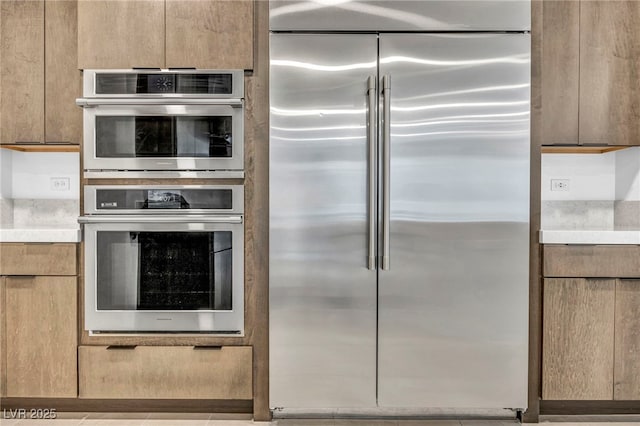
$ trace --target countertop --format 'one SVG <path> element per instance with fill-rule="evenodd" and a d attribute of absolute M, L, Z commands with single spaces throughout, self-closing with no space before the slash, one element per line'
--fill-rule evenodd
<path fill-rule="evenodd" d="M 640 230 L 540 230 L 540 243 L 547 244 L 587 244 L 591 245 L 596 244 L 623 244 L 640 245 Z"/>
<path fill-rule="evenodd" d="M 53 242 L 68 243 L 77 243 L 81 241 L 81 232 L 79 227 L 73 227 L 69 226 L 63 227 L 43 226 L 16 227 L 11 225 L 7 226 L 5 225 L 0 228 L 0 242 L 22 242 L 26 243 L 31 242 L 37 242 L 49 243 Z"/>

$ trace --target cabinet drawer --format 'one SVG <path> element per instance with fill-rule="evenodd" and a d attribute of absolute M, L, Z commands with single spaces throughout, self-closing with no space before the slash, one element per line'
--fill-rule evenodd
<path fill-rule="evenodd" d="M 76 258 L 77 254 L 76 244 L 48 244 L 26 243 L 2 243 L 0 246 L 0 275 L 77 275 Z"/>
<path fill-rule="evenodd" d="M 629 278 L 640 278 L 640 246 L 632 245 L 609 246 L 601 245 L 590 246 L 574 245 L 544 245 L 543 252 L 543 276 L 548 277 L 582 277 L 586 278 L 595 277 L 608 278 L 612 277 Z"/>
<path fill-rule="evenodd" d="M 252 348 L 231 346 L 206 348 L 200 348 L 189 346 L 147 346 L 127 347 L 79 346 L 79 398 L 193 399 L 252 399 Z"/>

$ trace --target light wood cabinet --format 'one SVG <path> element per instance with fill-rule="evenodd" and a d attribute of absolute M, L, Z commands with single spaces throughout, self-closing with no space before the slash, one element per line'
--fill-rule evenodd
<path fill-rule="evenodd" d="M 78 0 L 78 69 L 124 69 L 138 67 L 158 68 L 163 67 L 165 62 L 164 47 L 165 4 L 163 0 L 120 1 L 102 0 Z"/>
<path fill-rule="evenodd" d="M 76 66 L 77 34 L 76 2 L 69 0 L 32 1 L 28 0 L 11 0 L 0 2 L 1 11 L 0 22 L 0 144 L 61 142 L 79 144 L 81 139 L 82 111 L 75 105 L 75 99 L 81 95 L 81 75 Z"/>
<path fill-rule="evenodd" d="M 613 400 L 614 346 L 615 280 L 607 279 L 553 278 L 544 280 L 543 331 L 542 398 L 548 400 Z"/>
<path fill-rule="evenodd" d="M 191 67 L 207 69 L 223 68 L 234 69 L 253 69 L 253 0 L 237 0 L 233 1 L 219 0 L 196 1 L 166 0 L 166 67 Z"/>
<path fill-rule="evenodd" d="M 637 24 L 640 20 L 640 2 L 629 0 L 625 1 L 580 1 L 580 20 L 583 30 L 580 34 L 580 139 L 582 144 L 640 145 L 640 87 L 637 82 L 640 75 L 640 29 Z"/>
<path fill-rule="evenodd" d="M 579 84 L 580 60 L 579 52 L 580 34 L 580 1 L 545 1 L 543 7 L 543 25 L 541 79 L 541 94 L 542 98 L 541 125 L 542 140 L 544 144 L 572 144 L 577 145 L 579 140 L 578 129 Z"/>
<path fill-rule="evenodd" d="M 40 143 L 44 141 L 44 105 L 45 100 L 44 65 L 44 1 L 16 0 L 2 0 L 0 4 L 0 143 L 7 144 L 26 142 L 35 142 Z"/>
<path fill-rule="evenodd" d="M 66 143 L 79 144 L 82 139 L 82 110 L 75 103 L 75 99 L 82 96 L 82 76 L 77 67 L 77 1 L 61 0 L 48 0 L 45 4 L 45 123 L 45 143 Z"/>
<path fill-rule="evenodd" d="M 640 73 L 640 30 L 636 24 L 640 19 L 640 3 L 632 0 L 609 0 L 577 1 L 564 0 L 560 1 L 545 1 L 543 5 L 542 69 L 542 112 L 542 144 L 547 145 L 640 145 L 640 87 L 636 84 Z"/>
<path fill-rule="evenodd" d="M 235 399 L 245 400 L 252 399 L 252 348 L 240 346 L 206 347 L 178 346 L 80 346 L 78 351 L 79 355 L 79 394 L 80 398 L 191 399 Z"/>
<path fill-rule="evenodd" d="M 625 279 L 617 281 L 616 292 L 615 339 L 614 400 L 640 400 L 640 279 Z"/>
<path fill-rule="evenodd" d="M 621 277 L 626 278 L 640 278 L 640 246 L 636 245 L 556 245 L 546 244 L 543 249 L 543 277 L 577 277 L 586 278 L 591 277 L 596 278 L 600 277 L 615 278 Z"/>
<path fill-rule="evenodd" d="M 77 244 L 69 243 L 41 244 L 34 243 L 0 243 L 0 275 L 60 275 L 75 276 L 77 273 Z"/>
<path fill-rule="evenodd" d="M 4 277 L 3 299 L 4 347 L 3 353 L 6 372 L 4 376 L 5 384 L 4 388 L 6 397 L 77 397 L 77 277 L 67 277 L 23 276 L 23 277 Z"/>
<path fill-rule="evenodd" d="M 78 69 L 116 69 L 140 67 L 154 68 L 253 69 L 253 0 L 206 0 L 196 1 L 174 0 L 113 1 L 105 0 L 79 0 L 78 19 Z"/>

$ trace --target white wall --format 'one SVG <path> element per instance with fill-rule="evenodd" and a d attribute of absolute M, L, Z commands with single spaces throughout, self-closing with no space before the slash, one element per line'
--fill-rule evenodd
<path fill-rule="evenodd" d="M 0 175 L 0 187 L 3 197 L 17 199 L 79 199 L 79 186 L 80 182 L 79 153 L 27 153 L 0 149 L 2 153 L 0 158 L 1 164 Z M 51 178 L 69 178 L 71 188 L 67 191 L 57 191 L 52 189 Z"/>
<path fill-rule="evenodd" d="M 616 152 L 616 162 L 615 166 L 616 174 L 616 184 L 615 199 L 623 201 L 640 201 L 640 147 L 633 147 Z"/>
<path fill-rule="evenodd" d="M 616 152 L 601 154 L 542 154 L 542 200 L 551 201 L 557 201 L 564 200 L 568 201 L 587 200 L 597 201 L 604 200 L 614 200 L 616 195 Z M 551 179 L 570 179 L 569 191 L 551 191 Z"/>
<path fill-rule="evenodd" d="M 11 156 L 11 151 L 4 149 L 0 149 L 0 199 L 5 198 L 11 198 L 12 167 Z"/>

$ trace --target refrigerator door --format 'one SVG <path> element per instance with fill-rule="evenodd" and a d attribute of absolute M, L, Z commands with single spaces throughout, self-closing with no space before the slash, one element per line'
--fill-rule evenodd
<path fill-rule="evenodd" d="M 280 34 L 271 36 L 270 100 L 271 108 L 270 163 L 270 407 L 306 408 L 372 407 L 376 401 L 376 268 L 369 269 L 369 219 L 369 206 L 368 187 L 368 142 L 368 124 L 369 101 L 373 100 L 373 127 L 375 131 L 375 91 L 368 91 L 368 80 L 375 85 L 377 70 L 377 37 L 373 35 L 305 35 Z"/>
<path fill-rule="evenodd" d="M 274 31 L 289 31 L 293 30 L 310 31 L 316 30 L 373 31 L 520 31 L 530 30 L 530 0 L 270 0 L 270 28 Z"/>
<path fill-rule="evenodd" d="M 378 404 L 383 407 L 516 408 L 527 407 L 527 373 L 529 245 L 529 194 L 530 36 L 523 34 L 384 34 L 380 36 L 380 74 L 391 82 L 382 97 L 390 96 L 390 228 L 388 241 L 381 237 L 381 254 L 387 242 L 389 269 L 379 271 Z"/>

